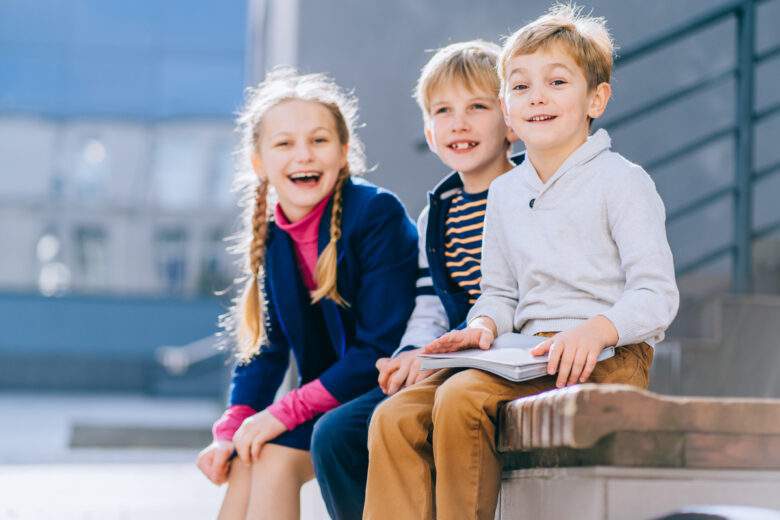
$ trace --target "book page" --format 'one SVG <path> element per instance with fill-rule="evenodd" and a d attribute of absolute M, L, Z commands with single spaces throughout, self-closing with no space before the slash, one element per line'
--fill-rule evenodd
<path fill-rule="evenodd" d="M 513 333 L 508 333 L 500 336 L 494 341 L 492 347 L 486 351 L 477 348 L 442 354 L 421 354 L 421 357 L 457 359 L 468 359 L 512 366 L 520 366 L 539 363 L 547 363 L 548 355 L 538 356 L 532 356 L 529 351 L 534 347 L 545 340 L 546 338 Z"/>

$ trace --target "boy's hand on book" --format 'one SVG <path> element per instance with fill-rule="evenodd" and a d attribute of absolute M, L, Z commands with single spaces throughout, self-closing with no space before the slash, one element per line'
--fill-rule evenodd
<path fill-rule="evenodd" d="M 536 346 L 531 350 L 531 354 L 538 356 L 549 353 L 547 372 L 551 375 L 558 373 L 556 384 L 557 388 L 587 381 L 596 365 L 600 353 L 606 346 L 615 344 L 618 339 L 617 331 L 609 320 L 602 316 L 597 316 L 570 330 L 559 333 Z"/>
<path fill-rule="evenodd" d="M 478 317 L 471 321 L 467 328 L 446 333 L 423 348 L 423 353 L 445 353 L 474 348 L 479 348 L 485 350 L 490 349 L 496 334 L 495 325 L 492 319 L 483 317 Z"/>
<path fill-rule="evenodd" d="M 378 383 L 383 392 L 389 396 L 394 394 L 404 387 L 409 386 L 431 375 L 434 370 L 420 371 L 419 349 L 402 352 L 394 358 L 381 358 L 376 363 L 376 367 L 379 371 Z"/>

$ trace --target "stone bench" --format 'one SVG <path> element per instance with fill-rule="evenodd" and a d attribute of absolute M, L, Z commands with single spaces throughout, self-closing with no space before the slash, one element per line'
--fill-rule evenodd
<path fill-rule="evenodd" d="M 780 399 L 725 399 L 664 396 L 622 385 L 580 385 L 513 401 L 501 408 L 498 447 L 505 459 L 498 518 L 558 518 L 597 519 L 652 518 L 684 506 L 708 504 L 747 505 L 780 509 Z"/>

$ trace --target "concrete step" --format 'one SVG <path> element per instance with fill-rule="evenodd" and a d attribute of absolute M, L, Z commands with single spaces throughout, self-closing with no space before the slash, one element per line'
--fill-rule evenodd
<path fill-rule="evenodd" d="M 210 428 L 206 427 L 156 426 L 141 426 L 133 424 L 102 424 L 74 423 L 71 427 L 69 446 L 73 448 L 119 448 L 126 449 L 151 448 L 156 449 L 185 448 L 199 450 L 211 443 L 212 439 Z"/>
<path fill-rule="evenodd" d="M 780 300 L 780 296 L 768 295 L 723 295 L 699 301 L 684 301 L 678 318 L 669 333 L 669 341 L 659 347 L 654 370 L 659 379 L 652 386 L 655 391 L 678 394 L 712 396 L 780 397 Z M 676 361 L 679 365 L 674 376 L 672 366 Z"/>
<path fill-rule="evenodd" d="M 81 392 L 119 392 L 170 397 L 207 398 L 222 400 L 228 385 L 229 364 L 227 354 L 219 353 L 213 357 L 189 368 L 184 374 L 170 374 L 152 355 L 136 356 L 123 356 L 80 352 L 43 353 L 35 352 L 10 352 L 0 351 L 0 390 L 20 392 L 36 391 Z"/>

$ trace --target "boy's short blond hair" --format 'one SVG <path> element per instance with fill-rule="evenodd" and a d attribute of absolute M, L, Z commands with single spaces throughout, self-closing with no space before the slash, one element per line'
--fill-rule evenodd
<path fill-rule="evenodd" d="M 582 7 L 569 4 L 557 4 L 550 8 L 548 12 L 515 32 L 506 39 L 498 61 L 498 72 L 501 83 L 501 92 L 504 93 L 508 62 L 516 56 L 533 53 L 540 49 L 546 49 L 557 43 L 562 44 L 583 72 L 590 90 L 602 83 L 609 83 L 611 79 L 614 46 L 604 18 L 583 13 Z"/>
<path fill-rule="evenodd" d="M 415 89 L 414 95 L 427 123 L 430 113 L 431 97 L 435 91 L 445 85 L 456 83 L 464 86 L 470 91 L 483 90 L 498 98 L 500 90 L 500 82 L 496 72 L 497 63 L 501 48 L 496 44 L 481 40 L 473 40 L 451 44 L 438 50 L 426 64 L 422 70 Z"/>

